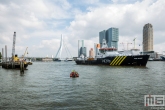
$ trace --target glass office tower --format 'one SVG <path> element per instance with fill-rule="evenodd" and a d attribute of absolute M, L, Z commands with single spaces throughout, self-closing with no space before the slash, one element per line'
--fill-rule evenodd
<path fill-rule="evenodd" d="M 101 48 L 102 46 L 102 40 L 105 39 L 108 46 L 109 47 L 113 47 L 117 49 L 118 51 L 118 47 L 119 35 L 119 29 L 117 28 L 112 27 L 112 28 L 107 29 L 109 30 L 104 30 L 100 32 L 99 33 L 99 41 Z"/>

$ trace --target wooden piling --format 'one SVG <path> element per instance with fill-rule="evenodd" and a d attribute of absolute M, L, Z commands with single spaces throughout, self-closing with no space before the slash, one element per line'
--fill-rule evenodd
<path fill-rule="evenodd" d="M 16 68 L 15 67 L 15 63 L 13 61 L 12 63 L 12 69 Z"/>
<path fill-rule="evenodd" d="M 23 74 L 24 72 L 24 62 L 22 60 L 20 63 L 20 73 Z"/>

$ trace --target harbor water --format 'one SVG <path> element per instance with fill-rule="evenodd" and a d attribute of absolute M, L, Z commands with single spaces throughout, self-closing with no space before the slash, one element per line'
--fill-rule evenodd
<path fill-rule="evenodd" d="M 29 65 L 22 76 L 19 70 L 4 69 L 0 66 L 0 109 L 5 110 L 25 110 L 23 109 L 32 110 L 147 110 L 152 108 L 144 106 L 144 96 L 149 94 L 154 95 L 165 95 L 165 62 L 161 61 L 149 61 L 146 67 L 133 67 L 111 66 L 97 66 L 81 65 L 77 65 L 72 61 L 70 62 L 33 62 L 33 65 Z M 70 72 L 75 69 L 79 74 L 79 78 L 70 78 Z"/>

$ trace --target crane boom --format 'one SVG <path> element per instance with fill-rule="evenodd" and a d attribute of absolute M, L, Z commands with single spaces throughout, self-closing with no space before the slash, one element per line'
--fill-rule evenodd
<path fill-rule="evenodd" d="M 127 51 L 128 49 L 128 45 L 131 44 L 133 44 L 128 42 L 127 45 Z"/>
<path fill-rule="evenodd" d="M 124 45 L 123 41 L 122 43 L 119 43 L 123 45 L 123 50 L 125 50 Z"/>
<path fill-rule="evenodd" d="M 23 56 L 21 57 L 24 58 L 27 51 L 28 47 L 27 47 Z"/>
<path fill-rule="evenodd" d="M 134 43 L 134 50 L 135 48 L 135 42 L 136 38 L 133 39 Z"/>
<path fill-rule="evenodd" d="M 123 43 L 119 43 L 123 45 L 124 48 L 124 44 L 127 44 L 127 51 L 128 49 L 128 45 L 133 43 L 126 42 L 128 43 L 124 43 L 122 42 Z"/>
<path fill-rule="evenodd" d="M 15 31 L 13 37 L 13 41 L 12 54 L 12 61 L 14 62 L 15 50 L 16 37 L 16 33 Z"/>

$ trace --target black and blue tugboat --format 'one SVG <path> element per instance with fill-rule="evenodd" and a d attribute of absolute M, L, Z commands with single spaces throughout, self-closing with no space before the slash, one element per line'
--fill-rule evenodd
<path fill-rule="evenodd" d="M 105 39 L 103 39 L 102 48 L 97 48 L 98 53 L 97 54 L 95 58 L 88 58 L 88 59 L 83 57 L 79 58 L 76 59 L 78 60 L 75 60 L 76 63 L 82 65 L 101 65 L 118 66 L 146 66 L 147 62 L 149 58 L 149 55 L 141 55 L 136 53 L 136 55 L 133 51 L 135 50 L 123 51 L 124 52 L 119 52 L 114 48 L 108 48 L 107 44 L 106 43 Z"/>

